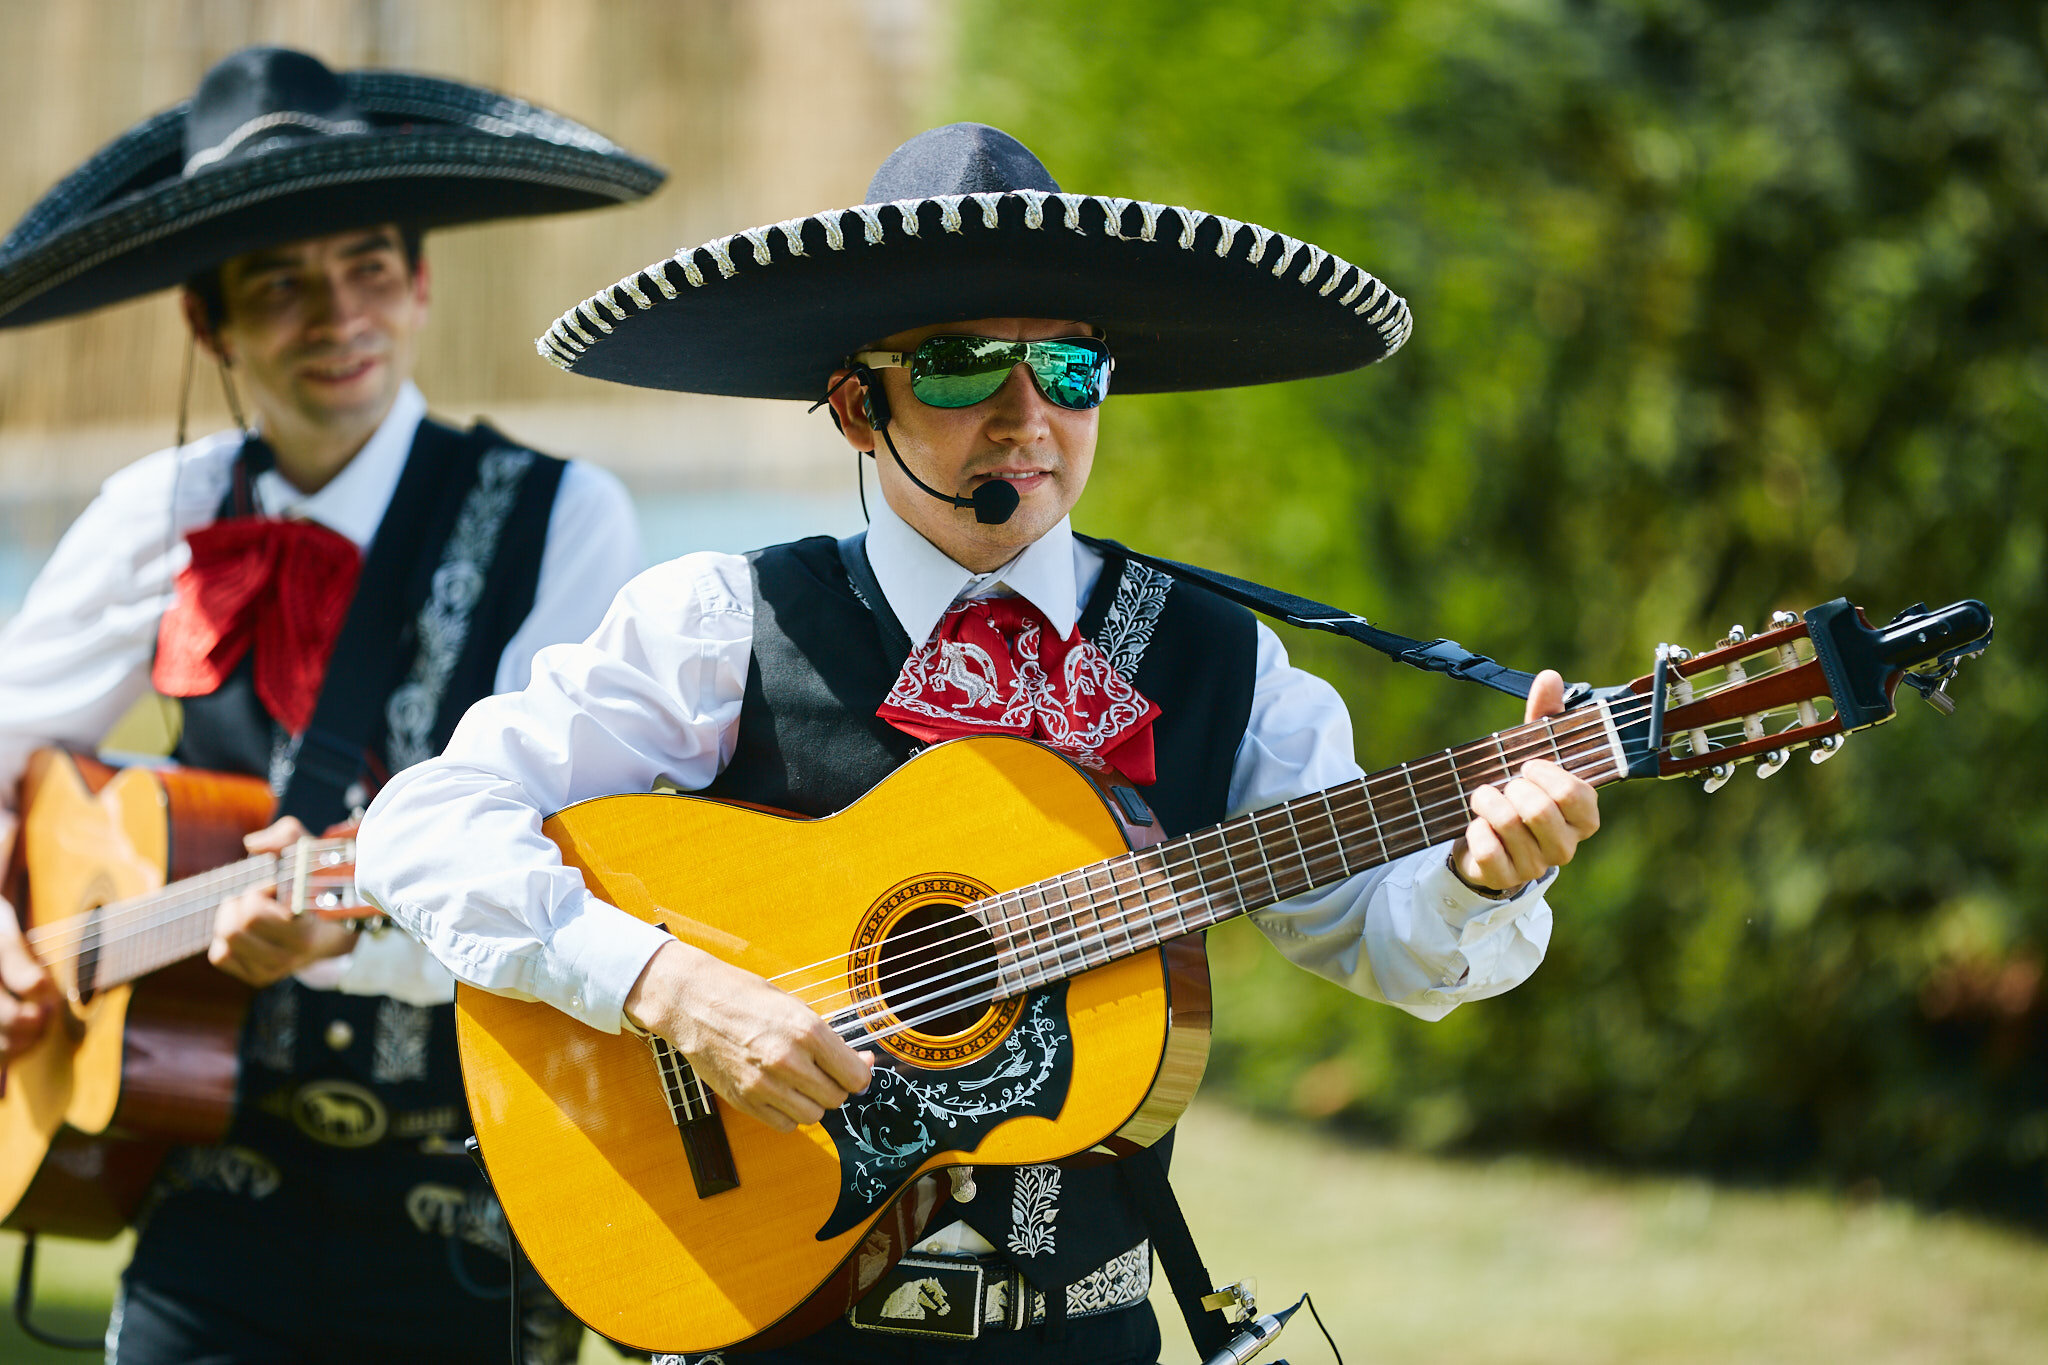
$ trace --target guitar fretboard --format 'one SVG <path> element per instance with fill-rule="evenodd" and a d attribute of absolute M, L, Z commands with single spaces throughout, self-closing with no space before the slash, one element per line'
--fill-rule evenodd
<path fill-rule="evenodd" d="M 1209 829 L 977 902 L 974 911 L 989 928 L 998 946 L 998 997 L 1020 994 L 1318 888 L 1459 836 L 1471 819 L 1467 794 L 1482 784 L 1503 784 L 1530 759 L 1551 759 L 1596 787 L 1626 776 L 1625 758 L 1606 703 L 1532 723 L 1225 822 Z"/>
<path fill-rule="evenodd" d="M 111 904 L 32 928 L 26 937 L 38 957 L 48 964 L 74 962 L 94 990 L 105 990 L 204 952 L 212 940 L 219 904 L 230 897 L 275 883 L 277 899 L 289 902 L 295 894 L 302 863 L 296 848 L 283 855 L 260 854 L 175 883 L 156 892 Z M 331 868 L 352 861 L 354 845 L 349 839 L 307 840 L 303 865 L 310 889 L 332 876 Z"/>

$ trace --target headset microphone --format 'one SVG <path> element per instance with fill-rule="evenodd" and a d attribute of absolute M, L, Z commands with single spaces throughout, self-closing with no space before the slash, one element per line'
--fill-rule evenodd
<path fill-rule="evenodd" d="M 916 475 L 901 458 L 888 431 L 891 415 L 886 397 L 875 375 L 863 366 L 855 373 L 862 381 L 864 393 L 863 405 L 871 425 L 882 437 L 900 468 L 916 487 L 930 496 L 956 507 L 973 508 L 978 524 L 999 525 L 1007 522 L 1019 505 L 1021 497 L 1014 486 L 1000 478 L 991 479 L 976 488 L 972 496 L 965 498 L 949 495 L 927 484 Z"/>

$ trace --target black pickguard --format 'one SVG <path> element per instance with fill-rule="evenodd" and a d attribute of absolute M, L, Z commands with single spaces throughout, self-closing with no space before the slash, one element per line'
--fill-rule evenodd
<path fill-rule="evenodd" d="M 1073 1044 L 1065 1008 L 1066 981 L 1030 995 L 1012 1032 L 988 1056 L 966 1066 L 944 1070 L 919 1069 L 900 1062 L 876 1068 L 869 1089 L 826 1115 L 821 1124 L 832 1138 L 841 1160 L 842 1183 L 838 1204 L 816 1237 L 826 1241 L 859 1224 L 898 1191 L 905 1176 L 936 1151 L 970 1149 L 1002 1122 L 1024 1116 L 1056 1117 L 1064 1104 L 1072 1080 Z"/>

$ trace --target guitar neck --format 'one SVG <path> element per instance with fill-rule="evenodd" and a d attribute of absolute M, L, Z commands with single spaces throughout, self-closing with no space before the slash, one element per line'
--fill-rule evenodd
<path fill-rule="evenodd" d="M 76 961 L 80 979 L 100 991 L 204 953 L 212 940 L 218 907 L 226 898 L 274 884 L 278 900 L 292 903 L 303 878 L 308 891 L 332 878 L 334 867 L 354 861 L 354 842 L 348 839 L 306 840 L 283 854 L 260 854 L 173 883 L 156 892 L 102 906 L 31 930 L 27 940 L 44 962 Z"/>
<path fill-rule="evenodd" d="M 1505 731 L 1181 837 L 978 902 L 975 908 L 998 942 L 999 996 L 1023 993 L 1339 881 L 1460 835 L 1470 820 L 1468 793 L 1480 785 L 1503 783 L 1529 759 L 1553 760 L 1595 787 L 1627 777 L 1626 759 L 1608 702 L 1602 702 Z"/>

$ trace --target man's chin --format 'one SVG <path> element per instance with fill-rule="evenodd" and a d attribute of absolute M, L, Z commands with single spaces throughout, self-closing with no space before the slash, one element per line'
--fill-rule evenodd
<path fill-rule="evenodd" d="M 303 379 L 296 386 L 299 410 L 307 419 L 323 425 L 333 423 L 358 423 L 372 417 L 381 417 L 394 399 L 396 386 L 390 383 L 385 367 L 379 366 L 359 378 L 339 384 Z"/>

